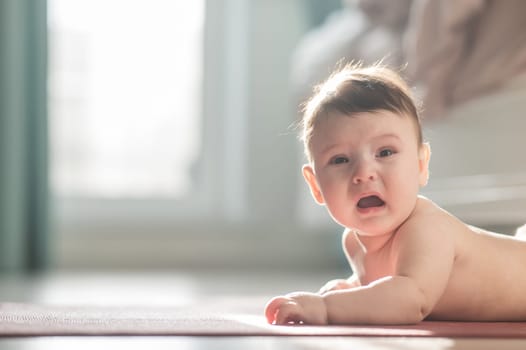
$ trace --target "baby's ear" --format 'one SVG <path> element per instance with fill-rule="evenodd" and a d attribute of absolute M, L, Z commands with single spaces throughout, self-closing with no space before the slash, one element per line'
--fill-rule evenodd
<path fill-rule="evenodd" d="M 429 143 L 426 142 L 421 145 L 419 151 L 419 183 L 421 187 L 426 186 L 429 178 L 429 164 L 431 153 L 431 149 Z"/>
<path fill-rule="evenodd" d="M 310 189 L 310 191 L 313 197 L 317 203 L 321 205 L 325 203 L 315 175 L 314 170 L 311 165 L 307 164 L 305 164 L 302 169 L 302 171 L 304 178 Z"/>

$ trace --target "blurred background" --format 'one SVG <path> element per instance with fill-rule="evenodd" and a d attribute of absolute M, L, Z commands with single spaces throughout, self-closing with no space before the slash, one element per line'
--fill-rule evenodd
<path fill-rule="evenodd" d="M 440 1 L 412 0 L 191 0 L 0 0 L 0 268 L 5 274 L 32 271 L 129 270 L 287 271 L 301 273 L 317 271 L 349 272 L 340 245 L 341 230 L 311 198 L 301 176 L 302 150 L 293 126 L 299 115 L 299 105 L 338 64 L 353 61 L 382 62 L 402 71 L 422 102 L 426 138 L 432 146 L 431 179 L 424 193 L 467 222 L 509 234 L 526 219 L 526 2 L 519 0 Z"/>

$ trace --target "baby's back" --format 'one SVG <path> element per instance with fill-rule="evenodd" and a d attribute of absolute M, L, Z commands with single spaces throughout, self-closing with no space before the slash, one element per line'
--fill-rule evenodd
<path fill-rule="evenodd" d="M 438 318 L 476 320 L 526 320 L 526 242 L 510 236 L 490 232 L 458 222 L 454 229 L 455 251 L 455 259 L 451 276 L 445 292 L 432 313 L 430 318 Z"/>

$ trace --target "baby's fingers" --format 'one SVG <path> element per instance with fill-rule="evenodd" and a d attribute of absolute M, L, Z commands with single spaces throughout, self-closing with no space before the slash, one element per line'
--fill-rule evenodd
<path fill-rule="evenodd" d="M 275 297 L 269 301 L 265 307 L 265 315 L 268 323 L 272 324 L 275 323 L 276 319 L 276 315 L 278 311 L 282 304 L 287 302 L 291 299 L 284 297 L 279 296 L 281 297 Z"/>
<path fill-rule="evenodd" d="M 301 309 L 297 303 L 291 302 L 286 302 L 280 306 L 275 315 L 275 324 L 277 325 L 304 324 L 304 318 L 301 312 Z"/>
<path fill-rule="evenodd" d="M 266 305 L 265 314 L 268 323 L 272 324 L 283 325 L 293 323 L 302 323 L 300 308 L 298 304 L 287 297 L 275 297 Z"/>

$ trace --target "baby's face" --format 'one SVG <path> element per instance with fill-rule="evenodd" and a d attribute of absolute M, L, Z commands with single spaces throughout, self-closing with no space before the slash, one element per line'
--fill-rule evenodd
<path fill-rule="evenodd" d="M 420 186 L 427 182 L 427 160 L 422 147 L 418 145 L 414 122 L 407 116 L 401 116 L 385 110 L 381 110 L 373 113 L 361 113 L 350 117 L 343 114 L 331 115 L 317 124 L 311 139 L 310 147 L 313 163 L 304 167 L 304 175 L 317 201 L 326 205 L 332 217 L 342 226 L 359 230 L 365 234 L 374 235 L 384 234 L 392 232 L 408 217 L 415 207 Z"/>

